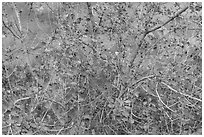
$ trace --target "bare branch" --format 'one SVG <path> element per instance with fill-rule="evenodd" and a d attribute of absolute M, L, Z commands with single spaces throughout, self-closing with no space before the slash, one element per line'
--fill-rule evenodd
<path fill-rule="evenodd" d="M 12 35 L 18 39 L 21 39 L 20 36 L 16 35 L 5 23 L 2 19 L 3 24 L 12 34 Z"/>
<path fill-rule="evenodd" d="M 55 100 L 55 99 L 57 95 L 56 93 L 54 97 L 54 98 L 51 103 L 50 104 L 49 108 L 47 109 L 41 120 L 42 123 L 43 121 L 49 110 L 50 110 L 53 103 L 53 100 Z"/>
<path fill-rule="evenodd" d="M 53 99 L 45 97 L 41 97 L 44 99 L 55 103 L 58 104 L 64 108 L 66 107 L 64 106 L 63 106 L 60 102 L 56 101 Z"/>
<path fill-rule="evenodd" d="M 173 91 L 177 93 L 178 93 L 178 91 L 174 89 L 170 86 L 167 84 L 163 82 L 160 82 L 169 88 Z"/>
<path fill-rule="evenodd" d="M 170 108 L 164 103 L 159 94 L 157 90 L 158 84 L 157 82 L 156 85 L 156 89 L 155 90 L 158 97 L 160 101 L 165 107 L 173 112 L 176 112 Z"/>
<path fill-rule="evenodd" d="M 134 67 L 133 66 L 133 64 L 137 56 L 140 49 L 147 34 L 148 34 L 164 26 L 173 20 L 188 9 L 188 6 L 186 7 L 180 11 L 174 16 L 168 20 L 163 24 L 150 30 L 145 30 L 147 31 L 143 32 L 143 35 L 140 41 L 137 50 L 136 48 L 133 54 L 133 57 L 130 62 L 130 68 Z"/>
<path fill-rule="evenodd" d="M 18 20 L 19 27 L 20 31 L 20 34 L 22 32 L 22 28 L 20 19 L 18 10 L 15 4 L 16 3 L 13 3 L 14 11 L 15 9 L 16 16 Z M 18 27 L 17 26 L 17 28 L 18 28 Z"/>
<path fill-rule="evenodd" d="M 167 84 L 163 82 L 160 82 L 163 84 L 173 91 L 180 94 L 190 98 L 196 100 L 200 102 L 202 102 L 202 100 L 195 97 L 193 97 L 189 95 L 178 91 L 173 88 Z"/>
<path fill-rule="evenodd" d="M 173 20 L 177 17 L 188 9 L 188 6 L 186 7 L 180 11 L 174 16 L 168 20 L 163 24 L 152 29 L 148 31 L 147 30 L 147 34 L 148 34 L 158 29 L 159 29 L 167 24 Z"/>
<path fill-rule="evenodd" d="M 137 84 L 145 80 L 156 76 L 154 75 L 151 75 L 144 77 L 140 79 L 130 86 L 130 88 L 134 88 L 134 89 L 138 87 L 138 85 Z M 122 93 L 121 92 L 121 96 L 120 94 L 118 98 L 119 98 L 123 96 L 123 95 L 129 91 L 130 90 L 127 90 Z"/>
<path fill-rule="evenodd" d="M 142 37 L 137 48 L 135 50 L 133 54 L 133 57 L 130 62 L 130 68 L 132 68 L 134 64 L 133 64 L 135 60 L 142 45 L 147 34 L 147 32 L 145 32 Z"/>
<path fill-rule="evenodd" d="M 92 25 L 92 33 L 94 33 L 95 25 L 94 19 L 92 18 L 94 18 L 92 12 L 91 3 L 89 2 L 85 3 L 87 4 L 88 12 Z"/>
<path fill-rule="evenodd" d="M 23 97 L 25 98 L 21 98 L 15 101 L 14 104 L 14 105 L 18 102 L 24 100 L 30 99 L 32 97 Z"/>
<path fill-rule="evenodd" d="M 146 76 L 142 78 L 137 81 L 132 85 L 130 86 L 133 87 L 137 84 L 144 80 L 148 79 L 149 78 L 155 77 L 155 75 L 148 75 L 150 76 Z"/>

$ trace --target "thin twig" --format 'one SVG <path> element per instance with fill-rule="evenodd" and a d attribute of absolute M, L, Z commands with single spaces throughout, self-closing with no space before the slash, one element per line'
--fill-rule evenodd
<path fill-rule="evenodd" d="M 165 34 L 155 42 L 154 42 L 146 52 L 147 55 L 148 51 L 149 53 L 151 49 L 155 48 L 156 45 L 164 38 L 168 35 L 173 32 L 173 31 L 174 30 L 170 31 Z"/>
<path fill-rule="evenodd" d="M 186 7 L 180 11 L 174 16 L 161 25 L 150 30 L 145 30 L 142 35 L 141 38 L 141 40 L 139 42 L 138 47 L 135 48 L 134 51 L 135 49 L 133 56 L 133 57 L 130 62 L 130 67 L 128 68 L 132 68 L 133 66 L 133 64 L 137 56 L 140 49 L 141 48 L 145 38 L 147 35 L 148 34 L 152 32 L 157 30 L 158 29 L 159 29 L 167 24 L 173 20 L 181 14 L 188 9 L 188 6 Z"/>
<path fill-rule="evenodd" d="M 13 6 L 18 20 L 20 32 L 21 34 L 22 30 L 21 21 L 20 22 L 19 11 L 18 13 L 17 8 L 14 2 L 13 5 Z"/>
<path fill-rule="evenodd" d="M 180 92 L 179 93 L 181 94 L 192 99 L 196 100 L 200 102 L 202 102 L 202 100 L 195 97 L 193 97 L 187 94 Z"/>
<path fill-rule="evenodd" d="M 102 96 L 103 96 L 105 92 L 103 92 L 103 93 L 99 95 L 92 101 L 86 104 L 82 105 L 82 107 L 89 105 L 95 102 Z"/>
<path fill-rule="evenodd" d="M 3 26 L 4 25 L 12 34 L 12 35 L 18 39 L 21 39 L 20 36 L 16 35 L 5 23 L 2 19 Z"/>
<path fill-rule="evenodd" d="M 156 89 L 155 90 L 158 97 L 160 101 L 165 107 L 173 112 L 176 112 L 170 108 L 164 103 L 159 94 L 157 90 L 158 84 L 157 82 L 156 85 Z"/>
<path fill-rule="evenodd" d="M 88 12 L 91 22 L 91 34 L 93 37 L 92 41 L 91 42 L 93 46 L 92 50 L 93 49 L 93 55 L 94 63 L 98 57 L 97 56 L 97 51 L 95 50 L 94 49 L 96 49 L 97 46 L 93 39 L 95 39 L 96 35 L 95 34 L 95 24 L 94 17 L 92 13 L 92 10 L 91 3 L 89 2 L 86 3 L 88 11 Z"/>
<path fill-rule="evenodd" d="M 57 135 L 61 134 L 60 133 L 64 128 L 63 126 L 58 132 Z"/>
<path fill-rule="evenodd" d="M 50 79 L 47 85 L 43 91 L 44 93 L 46 91 L 49 86 L 50 83 L 53 79 L 53 75 L 56 75 L 52 73 L 54 72 L 50 73 L 53 74 Z M 41 118 L 41 123 L 44 119 L 44 118 L 46 115 L 48 111 L 51 107 L 53 103 L 53 99 L 50 105 L 48 110 L 47 108 L 47 110 L 42 119 Z M 56 93 L 54 99 L 54 101 L 57 95 Z M 54 70 L 53 69 L 53 71 L 54 71 Z"/>
<path fill-rule="evenodd" d="M 49 85 L 52 81 L 55 74 L 54 72 L 54 68 L 51 73 L 51 76 L 49 81 L 43 90 L 44 91 L 39 92 L 42 93 L 46 92 L 49 86 Z"/>
<path fill-rule="evenodd" d="M 107 103 L 107 101 L 106 101 L 101 113 L 100 122 L 101 124 L 102 122 L 103 113 Z"/>
<path fill-rule="evenodd" d="M 12 125 L 13 124 L 9 122 L 9 126 L 10 124 L 9 128 L 12 135 L 13 135 Z M 9 114 L 9 120 L 12 120 L 11 114 Z M 9 133 L 9 130 L 8 131 Z"/>
<path fill-rule="evenodd" d="M 165 111 L 164 112 L 170 120 L 172 120 L 168 113 Z M 164 110 L 165 110 L 163 107 L 161 108 Z"/>
<path fill-rule="evenodd" d="M 29 51 L 28 52 L 28 48 L 25 44 L 23 47 L 23 48 L 25 52 L 27 59 L 27 63 L 31 73 L 34 78 L 37 82 L 38 84 L 39 79 L 34 75 L 33 70 L 31 65 L 31 61 L 28 53 Z M 35 38 L 36 40 L 37 35 L 36 35 L 32 43 L 31 42 L 31 47 L 33 45 Z M 23 38 L 27 38 L 25 37 L 29 35 L 26 34 L 27 35 Z"/>
<path fill-rule="evenodd" d="M 171 105 L 168 106 L 171 107 L 181 102 L 179 101 L 177 102 L 176 102 Z"/>
<path fill-rule="evenodd" d="M 155 75 L 151 75 L 143 77 L 137 81 L 132 85 L 130 86 L 131 88 L 134 87 L 134 86 L 142 81 L 143 81 L 149 78 L 155 77 Z"/>
<path fill-rule="evenodd" d="M 85 3 L 87 4 L 88 12 L 91 22 L 92 26 L 92 33 L 94 34 L 95 25 L 94 18 L 92 13 L 92 9 L 91 4 L 90 2 Z"/>
<path fill-rule="evenodd" d="M 177 17 L 188 9 L 188 6 L 186 7 L 180 11 L 174 16 L 161 25 L 154 28 L 148 31 L 147 34 L 152 32 L 158 29 L 159 29 L 167 24 L 173 20 Z"/>
<path fill-rule="evenodd" d="M 148 92 L 146 88 L 142 85 L 141 84 L 141 88 L 147 92 L 145 93 L 147 93 L 155 97 L 159 97 L 158 96 L 153 94 L 153 93 Z"/>
<path fill-rule="evenodd" d="M 51 107 L 53 103 L 53 100 L 50 104 L 49 108 L 47 108 L 47 109 L 43 117 L 42 117 L 41 121 L 42 123 L 44 119 Z M 56 93 L 54 99 L 54 101 L 57 95 Z"/>
<path fill-rule="evenodd" d="M 16 66 L 18 65 L 15 65 L 13 70 L 10 74 L 7 74 L 6 78 L 8 79 L 16 70 Z M 5 71 L 8 73 L 7 70 Z M 6 66 L 5 65 L 5 67 L 6 67 Z"/>
<path fill-rule="evenodd" d="M 107 127 L 113 131 L 116 136 L 118 134 L 113 130 L 115 129 L 112 129 L 108 124 Z"/>
<path fill-rule="evenodd" d="M 52 12 L 53 13 L 55 14 L 55 12 L 48 4 L 48 2 L 45 2 L 46 5 Z"/>
<path fill-rule="evenodd" d="M 78 41 L 92 49 L 95 54 L 97 51 L 95 48 L 96 47 L 91 46 L 83 41 L 82 40 Z"/>
<path fill-rule="evenodd" d="M 15 101 L 14 104 L 14 105 L 18 102 L 24 100 L 30 99 L 32 97 L 23 97 L 25 98 L 21 98 Z"/>
<path fill-rule="evenodd" d="M 135 83 L 130 86 L 130 88 L 134 88 L 134 89 L 138 87 L 139 85 L 137 85 L 139 83 L 145 80 L 156 76 L 155 75 L 149 75 L 149 76 L 146 76 L 142 78 L 135 82 Z M 125 93 L 127 93 L 129 90 L 127 90 L 122 93 L 121 93 L 121 95 L 120 94 L 118 98 L 122 97 Z M 137 85 L 137 86 L 136 85 Z M 136 87 L 135 87 L 136 86 Z"/>
<path fill-rule="evenodd" d="M 160 82 L 165 85 L 170 89 L 175 92 L 190 98 L 196 100 L 200 102 L 202 102 L 202 100 L 195 97 L 193 97 L 187 94 L 180 92 L 178 92 L 178 91 L 174 89 L 170 86 L 167 84 L 163 82 Z"/>
<path fill-rule="evenodd" d="M 53 99 L 45 97 L 43 97 L 43 99 L 53 102 L 57 104 L 58 104 L 64 108 L 65 108 L 61 103 L 56 101 Z"/>
<path fill-rule="evenodd" d="M 16 69 L 16 64 L 12 73 L 8 75 L 7 67 L 5 66 L 5 71 L 6 71 L 6 78 L 8 79 L 8 84 L 11 91 L 11 94 L 13 94 L 13 90 L 11 86 L 10 77 L 14 72 L 15 69 Z M 8 75 L 8 76 L 7 75 Z"/>
<path fill-rule="evenodd" d="M 177 93 L 178 93 L 178 91 L 174 89 L 170 86 L 163 82 L 160 82 L 169 88 L 173 91 Z"/>
<path fill-rule="evenodd" d="M 140 49 L 141 48 L 145 38 L 147 34 L 147 32 L 144 32 L 144 34 L 142 34 L 141 39 L 138 45 L 138 47 L 134 47 L 136 48 L 132 50 L 134 50 L 134 53 L 132 59 L 130 61 L 130 67 L 128 68 L 133 68 L 133 65 L 135 64 L 133 64 L 137 56 Z"/>
<path fill-rule="evenodd" d="M 131 115 L 138 119 L 143 120 L 147 120 L 143 118 L 135 115 L 132 111 L 131 109 Z M 137 121 L 139 123 L 143 123 L 138 121 Z"/>
<path fill-rule="evenodd" d="M 58 132 L 57 135 L 62 131 L 73 127 L 73 122 L 71 125 L 65 128 L 63 127 L 60 129 L 44 129 L 42 130 L 53 132 Z"/>
<path fill-rule="evenodd" d="M 17 26 L 17 22 L 14 18 L 13 21 L 14 19 L 14 24 L 20 34 L 21 38 L 22 38 L 22 34 L 20 29 L 18 25 Z M 15 32 L 17 33 L 16 30 Z"/>

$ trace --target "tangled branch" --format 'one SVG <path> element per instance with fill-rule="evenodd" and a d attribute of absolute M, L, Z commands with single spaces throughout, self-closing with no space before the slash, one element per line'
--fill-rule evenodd
<path fill-rule="evenodd" d="M 175 19 L 177 17 L 188 9 L 189 7 L 188 6 L 186 7 L 180 11 L 174 16 L 161 25 L 149 30 L 145 30 L 145 31 L 142 36 L 138 46 L 136 49 L 133 50 L 135 50 L 133 54 L 133 57 L 130 62 L 130 68 L 132 68 L 134 64 L 133 64 L 137 56 L 139 51 L 141 48 L 145 38 L 148 34 L 159 29 Z"/>

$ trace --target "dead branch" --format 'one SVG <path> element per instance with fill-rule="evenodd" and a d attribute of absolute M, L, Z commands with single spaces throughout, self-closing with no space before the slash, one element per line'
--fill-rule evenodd
<path fill-rule="evenodd" d="M 146 80 L 146 79 L 155 77 L 155 75 L 148 75 L 150 76 L 146 76 L 142 78 L 137 81 L 136 81 L 133 85 L 129 86 L 133 88 L 134 86 L 142 81 Z"/>
<path fill-rule="evenodd" d="M 167 24 L 173 20 L 181 14 L 186 11 L 189 7 L 188 6 L 186 7 L 180 11 L 174 16 L 172 17 L 164 23 L 163 24 L 152 29 L 148 31 L 147 30 L 147 34 L 148 34 L 158 29 L 159 29 Z"/>
<path fill-rule="evenodd" d="M 16 15 L 18 22 L 19 26 L 19 30 L 21 34 L 22 31 L 22 28 L 20 19 L 18 10 L 14 2 L 13 5 Z M 16 26 L 17 27 L 18 29 L 18 26 Z"/>
<path fill-rule="evenodd" d="M 12 34 L 12 35 L 18 39 L 21 39 L 20 36 L 19 36 L 12 31 L 5 23 L 2 19 L 3 26 L 4 25 Z"/>
<path fill-rule="evenodd" d="M 139 86 L 136 84 L 138 84 L 143 81 L 150 78 L 155 77 L 155 75 L 148 75 L 150 76 L 146 76 L 140 79 L 133 84 L 129 86 L 131 87 L 129 88 L 134 88 L 134 89 Z M 121 96 L 120 94 L 118 98 L 119 98 L 123 96 L 123 95 L 129 91 L 130 90 L 127 90 L 122 93 L 121 92 Z M 136 86 L 136 87 L 135 88 L 135 86 Z"/>
<path fill-rule="evenodd" d="M 163 82 L 160 82 L 163 84 L 173 91 L 180 94 L 190 98 L 196 100 L 200 102 L 202 102 L 202 100 L 195 97 L 193 97 L 189 95 L 178 91 L 173 88 L 167 84 Z"/>
<path fill-rule="evenodd" d="M 176 112 L 170 108 L 164 103 L 159 94 L 157 90 L 158 84 L 157 82 L 156 85 L 156 89 L 155 90 L 158 97 L 160 101 L 165 107 L 173 112 Z"/>
<path fill-rule="evenodd" d="M 145 30 L 143 33 L 143 35 L 141 39 L 137 48 L 135 49 L 133 50 L 135 50 L 133 54 L 133 57 L 130 62 L 130 67 L 128 68 L 132 68 L 133 66 L 133 64 L 138 54 L 139 50 L 140 50 L 146 36 L 148 34 L 152 32 L 157 30 L 158 29 L 159 29 L 167 24 L 173 20 L 188 9 L 188 6 L 186 7 L 180 11 L 174 16 L 161 25 L 154 28 L 150 30 Z"/>
<path fill-rule="evenodd" d="M 30 99 L 32 97 L 23 97 L 25 98 L 21 98 L 15 101 L 14 104 L 14 105 L 18 102 L 24 100 Z"/>

